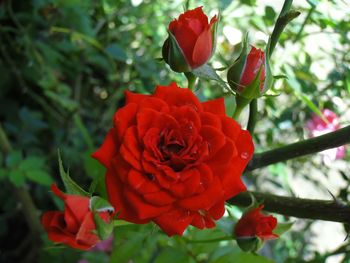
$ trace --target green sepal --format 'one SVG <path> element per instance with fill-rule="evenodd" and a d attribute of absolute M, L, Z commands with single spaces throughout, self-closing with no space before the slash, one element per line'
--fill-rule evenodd
<path fill-rule="evenodd" d="M 263 66 L 261 64 L 261 66 L 253 81 L 248 85 L 244 87 L 243 91 L 240 94 L 240 96 L 250 100 L 255 99 L 261 96 L 260 85 L 261 87 L 261 82 L 260 78 L 262 71 Z"/>
<path fill-rule="evenodd" d="M 178 72 L 187 72 L 191 71 L 191 68 L 187 61 L 185 56 L 176 39 L 173 34 L 169 31 L 168 32 L 169 36 L 164 43 L 162 49 L 162 54 L 163 58 L 173 71 Z"/>
<path fill-rule="evenodd" d="M 238 237 L 240 238 L 236 238 L 236 241 L 241 250 L 245 251 L 246 252 L 250 252 L 254 253 L 258 251 L 263 245 L 264 242 L 258 237 Z"/>
<path fill-rule="evenodd" d="M 248 33 L 246 33 L 242 41 L 242 46 L 241 51 L 239 56 L 235 61 L 229 68 L 228 72 L 227 73 L 227 81 L 229 84 L 231 88 L 237 92 L 239 92 L 239 85 L 242 74 L 243 71 L 245 66 L 248 54 Z"/>
<path fill-rule="evenodd" d="M 66 193 L 76 195 L 86 196 L 90 196 L 90 194 L 84 190 L 75 182 L 72 179 L 69 175 L 69 171 L 65 172 L 62 162 L 60 152 L 58 149 L 58 157 L 59 169 L 61 180 L 62 180 L 65 187 Z"/>
<path fill-rule="evenodd" d="M 290 222 L 278 223 L 276 227 L 273 231 L 273 233 L 279 236 L 280 236 L 291 229 L 291 228 L 294 224 L 296 222 L 292 222 L 292 221 Z"/>
<path fill-rule="evenodd" d="M 263 89 L 260 93 L 261 96 L 267 92 L 272 86 L 274 83 L 275 79 L 272 73 L 270 63 L 270 56 L 271 58 L 270 50 L 271 40 L 269 39 L 268 43 L 265 50 L 265 77 L 264 82 Z"/>
<path fill-rule="evenodd" d="M 114 224 L 113 220 L 107 223 L 99 216 L 99 212 L 109 212 L 107 213 L 112 214 L 114 213 L 114 209 L 112 205 L 106 200 L 98 196 L 94 196 L 90 198 L 89 209 L 93 212 L 95 224 L 96 226 L 96 233 L 99 237 L 102 240 L 106 239 L 112 234 L 114 226 Z"/>
<path fill-rule="evenodd" d="M 94 196 L 90 198 L 90 201 L 89 206 L 91 211 L 102 212 L 107 212 L 105 211 L 112 213 L 114 212 L 114 207 L 106 200 L 98 196 Z"/>
<path fill-rule="evenodd" d="M 93 212 L 95 225 L 96 227 L 96 233 L 101 240 L 104 240 L 110 237 L 113 231 L 114 225 L 113 221 L 109 222 L 111 223 L 107 223 L 99 216 L 98 212 Z"/>
<path fill-rule="evenodd" d="M 219 22 L 221 18 L 221 14 L 219 9 L 219 12 L 217 16 L 217 21 L 212 27 L 212 51 L 211 55 L 212 57 L 215 52 L 216 47 L 217 43 L 217 31 Z"/>

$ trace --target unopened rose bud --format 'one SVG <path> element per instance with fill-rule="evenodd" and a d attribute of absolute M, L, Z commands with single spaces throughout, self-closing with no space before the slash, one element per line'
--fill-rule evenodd
<path fill-rule="evenodd" d="M 169 25 L 168 29 L 169 35 L 163 46 L 162 52 L 163 58 L 167 64 L 171 67 L 171 69 L 177 72 L 189 72 L 205 64 L 213 54 L 215 47 L 217 17 L 215 15 L 208 24 L 208 17 L 202 12 L 202 6 L 195 9 L 186 11 L 186 12 L 180 15 L 178 19 L 174 19 Z"/>
<path fill-rule="evenodd" d="M 248 99 L 252 99 L 258 97 L 267 89 L 265 79 L 266 75 L 266 71 L 265 69 L 266 65 L 265 54 L 261 49 L 258 49 L 252 46 L 250 52 L 248 53 L 243 49 L 240 56 L 233 65 L 229 68 L 227 78 L 228 82 L 232 89 L 236 91 L 240 95 Z"/>
<path fill-rule="evenodd" d="M 262 214 L 261 211 L 263 209 L 263 205 L 258 206 L 260 207 L 253 208 L 247 211 L 241 218 L 237 223 L 234 229 L 234 235 L 238 244 L 242 250 L 246 251 L 255 252 L 262 246 L 264 241 L 274 239 L 279 237 L 275 234 L 273 232 L 277 225 L 277 219 L 271 215 L 267 216 Z"/>

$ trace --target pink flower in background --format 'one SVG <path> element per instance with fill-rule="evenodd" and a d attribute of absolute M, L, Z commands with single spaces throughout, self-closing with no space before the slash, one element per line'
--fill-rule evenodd
<path fill-rule="evenodd" d="M 112 251 L 113 245 L 113 236 L 112 234 L 109 238 L 98 243 L 90 250 L 95 251 L 100 251 L 104 252 L 109 253 Z"/>
<path fill-rule="evenodd" d="M 306 123 L 306 127 L 309 133 L 309 137 L 314 137 L 322 135 L 339 129 L 340 128 L 339 119 L 339 118 L 335 113 L 328 109 L 323 109 L 322 113 L 324 117 L 328 122 L 328 123 L 323 120 L 322 118 L 315 114 L 313 114 L 311 119 Z M 342 159 L 345 155 L 345 146 L 339 146 L 339 147 L 331 149 L 326 150 L 322 152 L 328 160 Z"/>

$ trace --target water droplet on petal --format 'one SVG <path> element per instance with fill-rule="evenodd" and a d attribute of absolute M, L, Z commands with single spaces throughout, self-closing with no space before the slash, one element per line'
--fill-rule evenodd
<path fill-rule="evenodd" d="M 249 157 L 249 153 L 245 152 L 242 152 L 241 155 L 240 155 L 242 159 L 248 159 Z"/>

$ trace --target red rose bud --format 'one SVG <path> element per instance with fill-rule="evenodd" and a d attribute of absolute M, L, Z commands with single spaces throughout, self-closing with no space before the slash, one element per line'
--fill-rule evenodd
<path fill-rule="evenodd" d="M 245 88 L 243 87 L 249 86 L 254 80 L 259 73 L 260 75 L 260 92 L 261 90 L 262 92 L 264 83 L 263 82 L 265 78 L 265 55 L 263 51 L 252 46 L 251 50 L 247 57 L 245 66 L 243 70 L 239 84 L 240 84 L 238 88 L 240 92 L 241 91 Z"/>
<path fill-rule="evenodd" d="M 179 18 L 174 20 L 170 23 L 168 28 L 169 36 L 163 45 L 162 54 L 164 59 L 171 69 L 177 72 L 188 72 L 205 64 L 213 54 L 215 47 L 217 22 L 217 18 L 215 15 L 208 24 L 208 17 L 202 12 L 202 7 L 191 10 L 189 10 L 179 16 Z"/>
<path fill-rule="evenodd" d="M 64 201 L 65 206 L 64 211 L 50 211 L 45 213 L 42 217 L 41 222 L 48 234 L 49 239 L 54 242 L 63 243 L 77 249 L 86 250 L 91 248 L 101 241 L 99 237 L 96 233 L 96 225 L 94 219 L 94 213 L 90 209 L 90 198 L 83 196 L 65 194 L 59 190 L 57 186 L 54 183 L 51 187 L 54 194 Z M 106 223 L 111 220 L 111 216 L 107 210 L 102 212 L 98 212 L 98 216 Z"/>
<path fill-rule="evenodd" d="M 106 187 L 108 192 L 109 200 L 118 213 L 118 218 L 138 224 L 153 221 L 168 235 L 181 235 L 188 226 L 192 225 L 200 229 L 215 227 L 215 221 L 223 216 L 225 209 L 225 201 L 241 192 L 247 190 L 241 179 L 242 173 L 253 154 L 254 146 L 249 132 L 241 129 L 240 125 L 226 115 L 224 102 L 223 98 L 212 100 L 201 103 L 191 90 L 178 87 L 174 82 L 168 86 L 157 86 L 153 95 L 143 95 L 130 92 L 126 92 L 126 105 L 115 112 L 114 125 L 109 131 L 101 147 L 92 156 L 97 159 L 107 168 L 106 177 Z"/>
<path fill-rule="evenodd" d="M 239 58 L 235 62 L 228 70 L 227 78 L 228 82 L 233 90 L 234 90 L 242 97 L 250 100 L 259 97 L 266 91 L 270 88 L 271 84 L 270 67 L 269 69 L 268 61 L 266 60 L 264 51 L 263 51 L 252 46 L 249 54 L 247 51 L 247 45 L 244 40 L 242 51 Z"/>
<path fill-rule="evenodd" d="M 264 215 L 259 212 L 263 209 L 263 205 L 260 205 L 259 207 L 251 209 L 244 214 L 241 218 L 236 225 L 234 229 L 234 234 L 236 238 L 238 245 L 245 251 L 255 251 L 259 249 L 263 241 L 278 238 L 278 235 L 274 234 L 273 231 L 277 225 L 277 219 L 271 215 L 269 216 Z"/>

